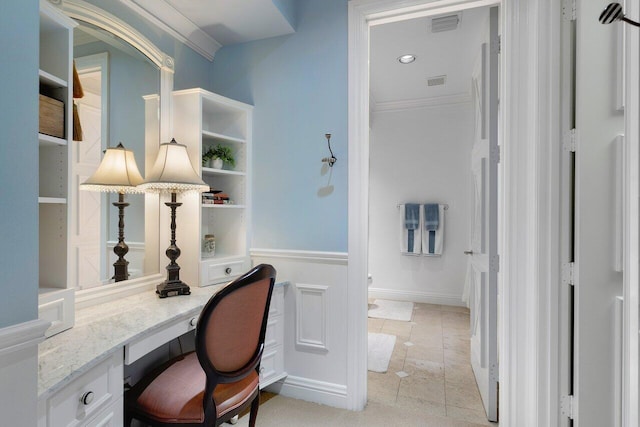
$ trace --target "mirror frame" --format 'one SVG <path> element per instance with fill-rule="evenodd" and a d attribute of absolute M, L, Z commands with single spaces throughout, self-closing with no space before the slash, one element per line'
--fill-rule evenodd
<path fill-rule="evenodd" d="M 170 140 L 172 123 L 171 114 L 171 94 L 173 90 L 174 64 L 174 59 L 162 51 L 138 31 L 128 24 L 117 17 L 94 5 L 82 0 L 47 0 L 71 18 L 92 24 L 118 37 L 137 49 L 151 60 L 160 69 L 159 106 L 159 140 L 152 143 L 148 139 L 145 143 L 145 164 L 153 164 L 161 142 Z M 118 299 L 124 296 L 152 289 L 165 278 L 160 266 L 164 250 L 160 250 L 159 240 L 160 220 L 159 196 L 154 194 L 145 194 L 145 257 L 152 259 L 152 263 L 158 266 L 158 272 L 137 278 L 76 291 L 75 302 L 76 309 L 88 307 L 96 304 Z"/>

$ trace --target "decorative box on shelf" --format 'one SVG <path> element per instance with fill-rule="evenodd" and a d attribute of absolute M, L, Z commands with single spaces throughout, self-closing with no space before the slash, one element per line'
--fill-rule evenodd
<path fill-rule="evenodd" d="M 39 98 L 39 133 L 61 138 L 65 138 L 64 119 L 65 121 L 64 106 L 64 102 L 51 98 L 40 93 Z"/>

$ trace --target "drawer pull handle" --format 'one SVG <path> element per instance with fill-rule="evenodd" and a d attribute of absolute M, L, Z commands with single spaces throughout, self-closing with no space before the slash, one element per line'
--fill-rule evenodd
<path fill-rule="evenodd" d="M 232 273 L 232 269 L 231 267 L 227 267 L 225 270 L 225 274 L 228 275 L 230 275 Z"/>
<path fill-rule="evenodd" d="M 195 327 L 197 324 L 197 320 L 199 320 L 195 317 L 191 319 L 189 323 L 191 325 L 189 326 Z"/>
<path fill-rule="evenodd" d="M 87 405 L 91 404 L 94 398 L 94 394 L 92 391 L 88 391 L 81 396 L 80 401 L 82 404 Z"/>

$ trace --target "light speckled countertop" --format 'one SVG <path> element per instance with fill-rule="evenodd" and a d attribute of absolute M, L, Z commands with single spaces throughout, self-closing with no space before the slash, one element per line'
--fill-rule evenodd
<path fill-rule="evenodd" d="M 125 345 L 180 319 L 198 315 L 202 308 L 213 294 L 224 285 L 220 284 L 201 288 L 195 286 L 191 287 L 191 295 L 170 297 L 162 299 L 158 298 L 154 291 L 147 291 L 76 311 L 75 327 L 47 339 L 39 345 L 38 395 L 40 399 L 46 398 L 117 351 L 122 352 Z"/>

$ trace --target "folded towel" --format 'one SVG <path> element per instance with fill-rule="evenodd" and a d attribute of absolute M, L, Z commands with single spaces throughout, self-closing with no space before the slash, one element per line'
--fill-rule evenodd
<path fill-rule="evenodd" d="M 420 255 L 421 251 L 421 245 L 420 208 L 418 204 L 400 205 L 400 224 L 401 246 L 401 253 L 412 255 Z"/>
<path fill-rule="evenodd" d="M 428 256 L 435 256 L 442 255 L 443 250 L 444 232 L 445 230 L 444 205 L 436 205 L 438 208 L 438 228 L 435 230 L 424 230 L 422 234 L 422 241 L 421 243 L 423 255 Z"/>
<path fill-rule="evenodd" d="M 439 225 L 439 205 L 432 203 L 430 204 L 424 204 L 424 215 L 425 220 L 424 222 L 426 230 L 437 230 Z"/>

